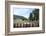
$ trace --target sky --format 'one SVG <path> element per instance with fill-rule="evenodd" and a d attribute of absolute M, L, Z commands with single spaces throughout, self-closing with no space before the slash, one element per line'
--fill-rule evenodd
<path fill-rule="evenodd" d="M 15 15 L 23 16 L 27 18 L 28 19 L 30 14 L 30 12 L 31 14 L 34 9 L 32 8 L 14 8 L 13 13 Z"/>

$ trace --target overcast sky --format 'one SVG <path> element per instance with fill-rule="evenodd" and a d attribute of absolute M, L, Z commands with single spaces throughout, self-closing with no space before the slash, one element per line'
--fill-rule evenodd
<path fill-rule="evenodd" d="M 30 12 L 31 14 L 34 9 L 32 8 L 14 8 L 14 12 L 13 10 L 14 13 L 12 14 L 16 15 L 23 16 L 27 18 L 28 20 L 28 18 L 30 14 Z"/>

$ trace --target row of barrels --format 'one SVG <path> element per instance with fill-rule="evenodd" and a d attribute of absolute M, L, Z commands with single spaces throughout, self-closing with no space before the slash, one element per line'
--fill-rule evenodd
<path fill-rule="evenodd" d="M 16 23 L 14 23 L 14 28 L 18 28 L 25 27 L 39 27 L 39 23 L 28 23 L 24 24 L 26 23 L 21 24 L 20 22 L 20 24 Z"/>

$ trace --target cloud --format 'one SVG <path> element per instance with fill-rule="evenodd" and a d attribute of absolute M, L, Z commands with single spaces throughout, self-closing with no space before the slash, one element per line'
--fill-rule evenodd
<path fill-rule="evenodd" d="M 14 13 L 13 11 L 14 15 L 16 15 L 23 16 L 27 18 L 29 17 L 30 13 L 33 13 L 31 12 L 35 9 L 29 8 L 14 8 Z"/>

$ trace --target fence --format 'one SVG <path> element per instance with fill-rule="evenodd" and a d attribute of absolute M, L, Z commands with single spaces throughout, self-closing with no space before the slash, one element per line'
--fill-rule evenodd
<path fill-rule="evenodd" d="M 20 23 L 14 23 L 14 28 L 18 28 L 27 27 L 39 27 L 39 22 L 37 20 L 36 22 L 32 21 L 34 22 L 30 22 Z"/>

